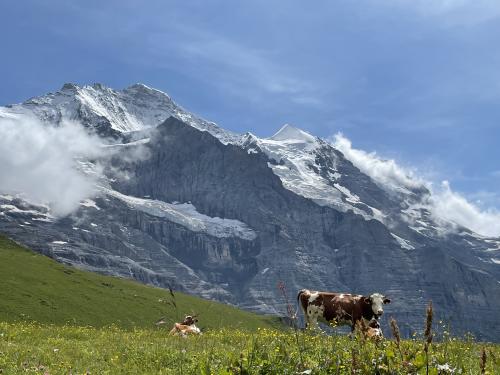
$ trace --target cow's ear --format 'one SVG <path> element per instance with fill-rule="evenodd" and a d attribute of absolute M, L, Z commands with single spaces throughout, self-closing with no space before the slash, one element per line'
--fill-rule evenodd
<path fill-rule="evenodd" d="M 372 303 L 371 298 L 369 297 L 364 297 L 364 303 L 368 305 L 371 305 Z"/>
<path fill-rule="evenodd" d="M 385 297 L 384 298 L 383 303 L 386 304 L 392 303 L 391 302 L 391 300 L 389 298 Z"/>

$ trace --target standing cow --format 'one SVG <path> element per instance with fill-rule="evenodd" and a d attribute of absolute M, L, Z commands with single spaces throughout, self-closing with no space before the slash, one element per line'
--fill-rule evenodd
<path fill-rule="evenodd" d="M 357 322 L 363 319 L 366 325 L 374 318 L 378 320 L 383 313 L 383 305 L 392 302 L 380 293 L 374 293 L 369 296 L 346 294 L 348 293 L 336 293 L 313 291 L 303 289 L 298 294 L 297 299 L 304 313 L 306 323 L 306 327 L 316 327 L 318 319 L 338 325 L 350 325 L 352 331 L 354 331 Z"/>

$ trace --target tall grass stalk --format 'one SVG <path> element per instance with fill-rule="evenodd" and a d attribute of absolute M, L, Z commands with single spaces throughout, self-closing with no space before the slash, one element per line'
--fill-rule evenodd
<path fill-rule="evenodd" d="M 351 350 L 351 374 L 353 374 L 353 375 L 357 373 L 358 362 L 356 350 L 353 347 Z"/>
<path fill-rule="evenodd" d="M 481 352 L 480 367 L 481 373 L 482 375 L 486 373 L 486 366 L 487 356 L 485 348 L 483 347 Z"/>
<path fill-rule="evenodd" d="M 390 323 L 391 331 L 396 343 L 400 356 L 402 362 L 404 361 L 402 352 L 401 347 L 401 342 L 400 331 L 396 321 L 394 318 L 391 318 Z"/>
<path fill-rule="evenodd" d="M 432 328 L 433 312 L 433 308 L 432 301 L 429 301 L 426 312 L 426 326 L 424 334 L 425 341 L 424 348 L 426 359 L 426 375 L 430 374 L 429 373 L 429 356 L 428 354 L 430 346 L 432 342 L 433 337 Z"/>

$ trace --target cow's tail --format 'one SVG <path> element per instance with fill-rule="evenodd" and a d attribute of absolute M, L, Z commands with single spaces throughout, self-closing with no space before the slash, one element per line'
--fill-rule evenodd
<path fill-rule="evenodd" d="M 293 317 L 293 319 L 297 319 L 299 310 L 301 306 L 300 298 L 302 294 L 303 294 L 309 291 L 307 289 L 303 289 L 299 291 L 297 297 L 297 307 L 295 313 Z"/>

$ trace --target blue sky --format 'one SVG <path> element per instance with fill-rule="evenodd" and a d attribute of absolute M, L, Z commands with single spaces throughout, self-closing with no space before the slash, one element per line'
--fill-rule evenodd
<path fill-rule="evenodd" d="M 394 159 L 434 181 L 449 180 L 452 187 L 485 209 L 500 209 L 500 149 L 497 145 L 500 138 L 500 2 L 481 0 L 367 0 L 362 2 L 323 0 L 312 2 L 287 0 L 219 1 L 69 1 L 48 0 L 44 1 L 4 1 L 0 3 L 0 30 L 2 37 L 0 105 L 23 101 L 29 97 L 56 90 L 65 82 L 87 83 L 100 82 L 120 89 L 138 81 L 167 92 L 182 106 L 226 128 L 239 132 L 250 131 L 260 136 L 272 135 L 283 123 L 289 123 L 323 137 L 330 137 L 341 131 L 355 147 Z"/>

